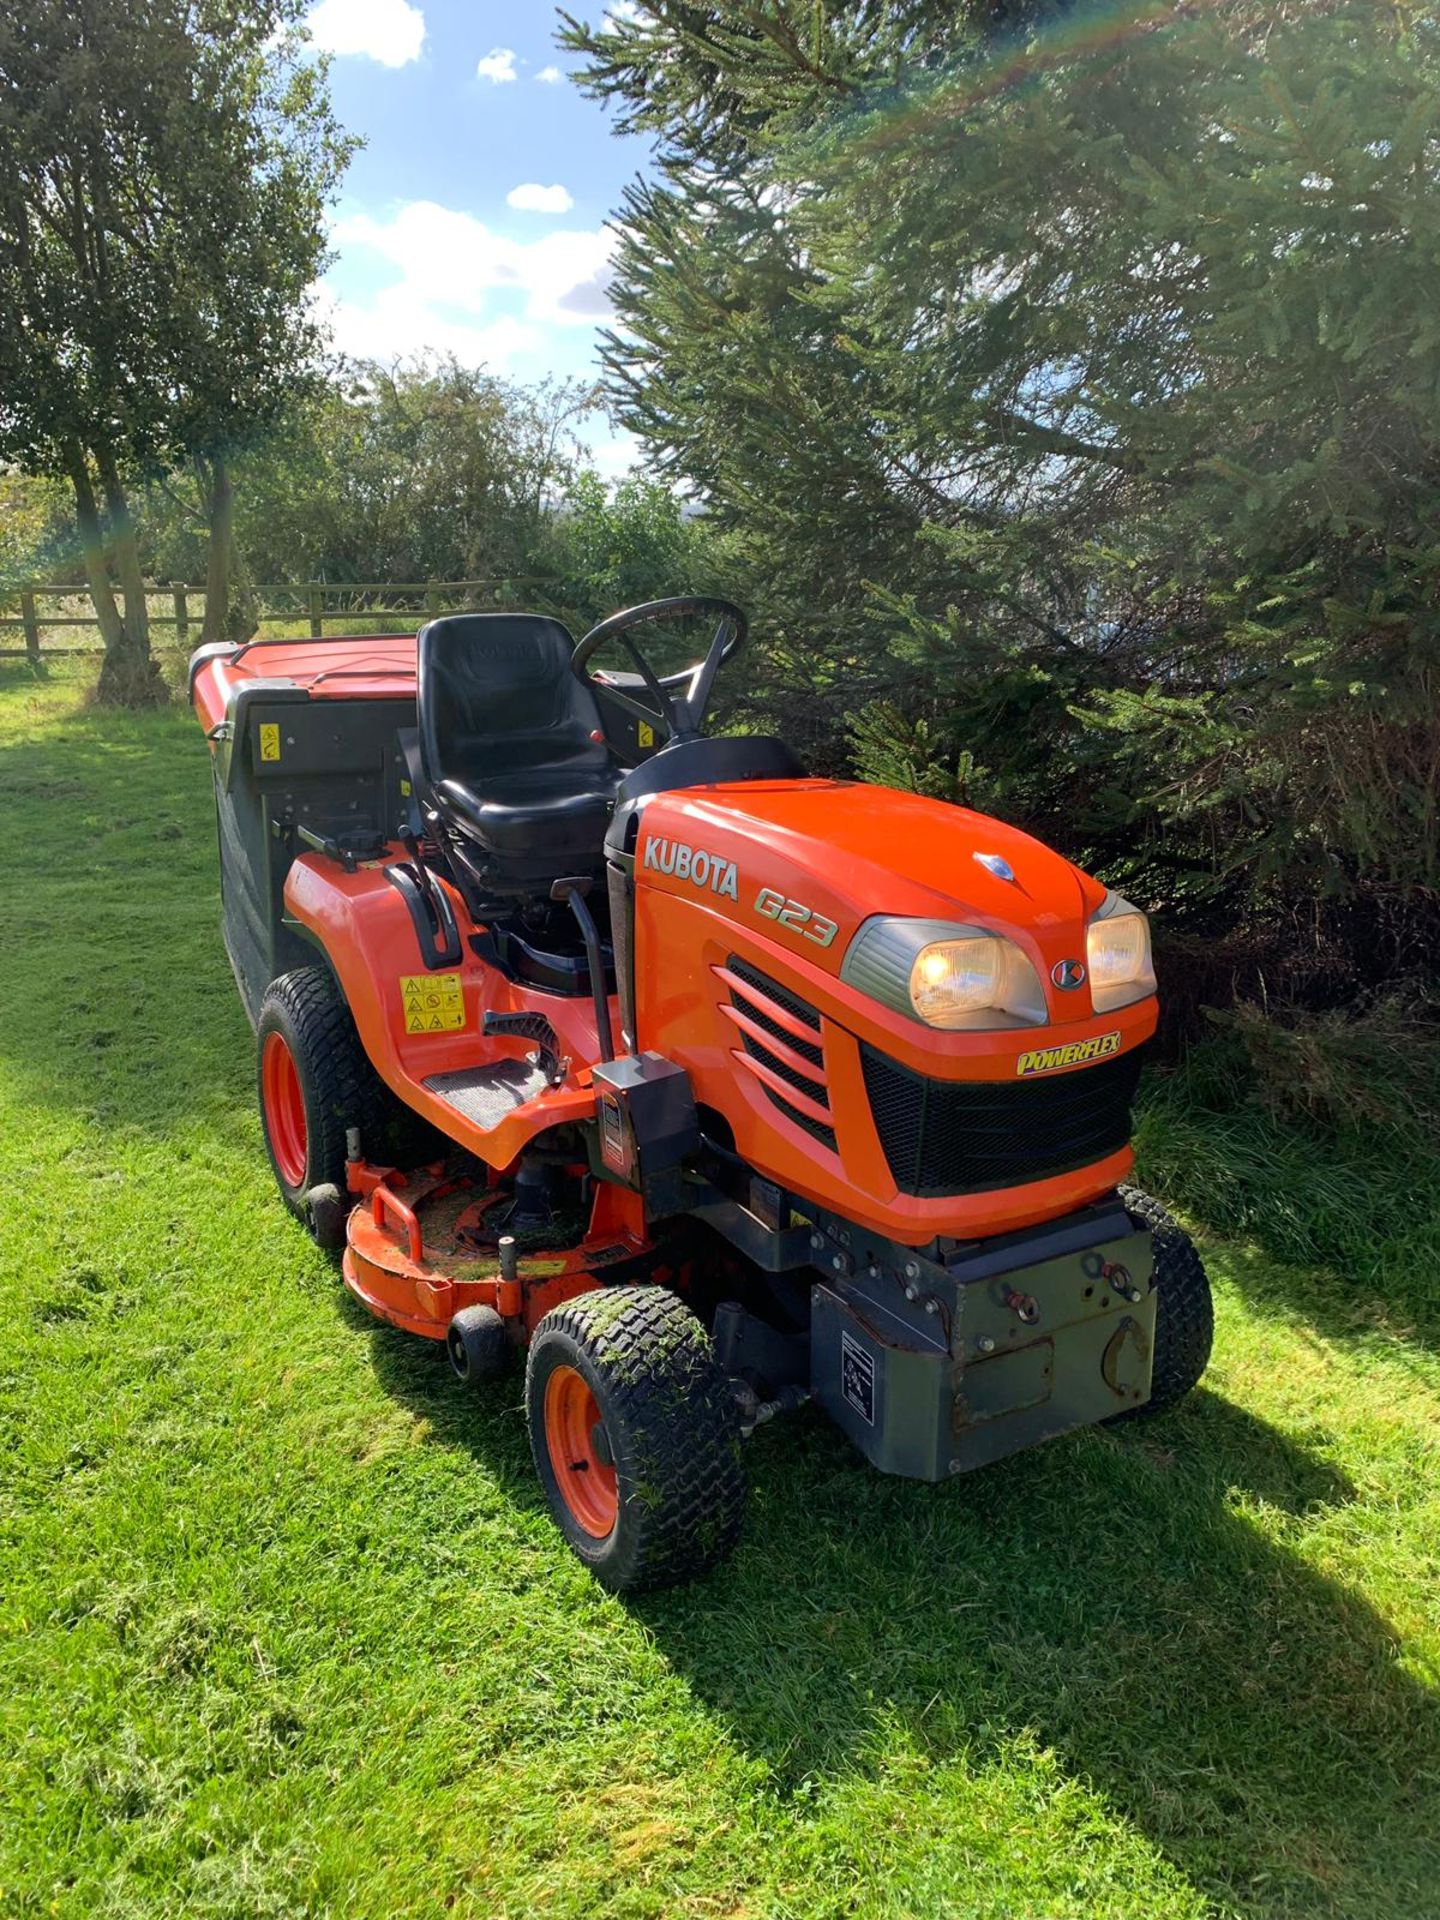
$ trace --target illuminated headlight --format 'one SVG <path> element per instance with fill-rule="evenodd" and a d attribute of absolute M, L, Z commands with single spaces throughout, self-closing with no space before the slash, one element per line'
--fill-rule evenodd
<path fill-rule="evenodd" d="M 1010 941 L 979 929 L 936 922 L 877 917 L 865 922 L 852 942 L 841 968 L 841 978 L 865 994 L 931 1027 L 944 1029 L 987 1028 L 1040 1024 L 1046 1019 L 1045 1001 L 1035 969 L 1022 951 Z"/>
<path fill-rule="evenodd" d="M 1156 985 L 1147 917 L 1118 894 L 1109 893 L 1087 931 L 1087 961 L 1093 1005 L 1097 1012 L 1111 1011 L 1155 992 Z"/>
<path fill-rule="evenodd" d="M 912 1009 L 925 1023 L 939 1027 L 951 1026 L 962 1016 L 998 1005 L 1005 963 L 1005 943 L 992 936 L 938 942 L 921 949 L 912 966 L 909 987 Z"/>

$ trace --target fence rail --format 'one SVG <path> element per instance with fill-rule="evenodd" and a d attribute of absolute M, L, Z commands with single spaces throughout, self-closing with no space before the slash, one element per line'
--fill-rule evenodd
<path fill-rule="evenodd" d="M 504 607 L 553 584 L 543 576 L 508 576 L 466 581 L 309 582 L 256 585 L 250 589 L 259 604 L 257 632 L 279 623 L 305 623 L 310 637 L 322 638 L 329 622 L 392 619 L 410 620 L 459 608 Z M 45 629 L 99 629 L 86 588 L 72 584 L 38 584 L 0 596 L 0 606 L 18 603 L 19 613 L 0 615 L 0 641 L 8 633 L 22 633 L 24 646 L 0 646 L 0 659 L 26 659 L 37 665 L 45 658 L 77 656 L 98 651 L 98 638 L 86 644 L 48 645 L 44 639 Z M 176 644 L 182 646 L 202 630 L 205 588 L 180 582 L 147 587 L 147 608 L 150 627 L 174 627 Z M 41 603 L 61 603 L 58 611 L 41 611 Z"/>

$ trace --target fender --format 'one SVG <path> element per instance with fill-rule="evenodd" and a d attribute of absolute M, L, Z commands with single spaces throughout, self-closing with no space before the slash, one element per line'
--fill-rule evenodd
<path fill-rule="evenodd" d="M 426 1079 L 525 1055 L 523 1041 L 483 1035 L 484 1013 L 542 1013 L 560 1037 L 562 1054 L 577 1062 L 591 1062 L 597 1053 L 594 1013 L 588 999 L 541 993 L 515 984 L 463 945 L 460 964 L 437 973 L 426 965 L 405 900 L 382 871 L 389 859 L 363 864 L 351 875 L 322 856 L 307 853 L 292 864 L 284 890 L 285 909 L 321 948 L 346 998 L 366 1052 L 382 1079 L 398 1097 L 493 1168 L 509 1167 L 533 1136 L 556 1125 L 593 1119 L 595 1107 L 588 1066 L 574 1067 L 561 1087 L 544 1091 L 489 1130 L 480 1127 L 425 1086 Z M 461 926 L 469 920 L 459 894 L 438 879 Z"/>

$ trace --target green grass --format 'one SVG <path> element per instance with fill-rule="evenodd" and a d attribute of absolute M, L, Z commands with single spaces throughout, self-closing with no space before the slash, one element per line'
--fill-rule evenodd
<path fill-rule="evenodd" d="M 220 946 L 206 748 L 185 711 L 117 718 L 86 711 L 73 678 L 36 685 L 21 668 L 0 677 L 0 1169 L 5 1341 L 0 1386 L 0 1912 L 7 1916 L 715 1916 L 1125 1917 L 1434 1915 L 1440 1908 L 1439 1360 L 1422 1332 L 1414 1271 L 1376 1285 L 1290 1270 L 1246 1243 L 1206 1244 L 1219 1295 L 1218 1353 L 1206 1388 L 1163 1423 L 1073 1436 L 941 1489 L 881 1479 L 817 1418 L 766 1427 L 751 1444 L 753 1507 L 738 1559 L 703 1586 L 625 1606 L 595 1588 L 549 1527 L 529 1463 L 515 1385 L 467 1400 L 435 1351 L 368 1321 L 275 1201 L 253 1111 L 251 1041 Z"/>
<path fill-rule="evenodd" d="M 1311 1315 L 1324 1311 L 1336 1327 L 1353 1330 L 1378 1313 L 1384 1323 L 1433 1343 L 1440 1335 L 1440 1084 L 1440 1031 L 1429 1021 L 1399 1030 L 1395 1055 L 1336 1062 L 1333 1119 L 1303 1111 L 1306 1063 L 1275 1047 L 1259 1060 L 1249 1060 L 1227 1034 L 1203 1040 L 1180 1069 L 1153 1086 L 1137 1140 L 1152 1177 L 1185 1206 L 1200 1210 L 1217 1229 L 1250 1236 L 1274 1257 L 1279 1281 L 1293 1275 Z M 1361 1045 L 1375 1034 L 1373 1014 L 1341 1032 Z M 1407 1069 L 1422 1083 L 1419 1101 L 1402 1079 Z M 1307 1269 L 1319 1262 L 1332 1270 L 1319 1284 Z"/>

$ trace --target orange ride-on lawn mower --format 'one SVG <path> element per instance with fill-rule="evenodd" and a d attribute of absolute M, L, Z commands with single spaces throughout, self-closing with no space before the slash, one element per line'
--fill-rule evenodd
<path fill-rule="evenodd" d="M 214 751 L 226 946 L 256 1031 L 263 1131 L 284 1201 L 323 1246 L 343 1248 L 344 1282 L 374 1314 L 443 1345 L 460 1380 L 481 1386 L 526 1352 L 526 1411 L 536 1468 L 557 1521 L 580 1558 L 617 1591 L 685 1579 L 727 1555 L 742 1524 L 742 1440 L 759 1423 L 813 1399 L 880 1470 L 939 1482 L 1074 1427 L 1171 1406 L 1202 1374 L 1213 1331 L 1208 1283 L 1191 1241 L 1153 1200 L 1127 1186 L 1131 1095 L 1157 1012 L 1147 921 L 1135 908 L 1034 839 L 984 816 L 908 793 L 806 774 L 780 739 L 702 734 L 715 675 L 744 645 L 746 617 L 724 600 L 680 597 L 615 614 L 579 642 L 542 616 L 471 613 L 433 620 L 416 636 L 204 647 L 191 663 L 191 695 Z M 663 671 L 666 622 L 716 622 L 700 664 Z"/>

